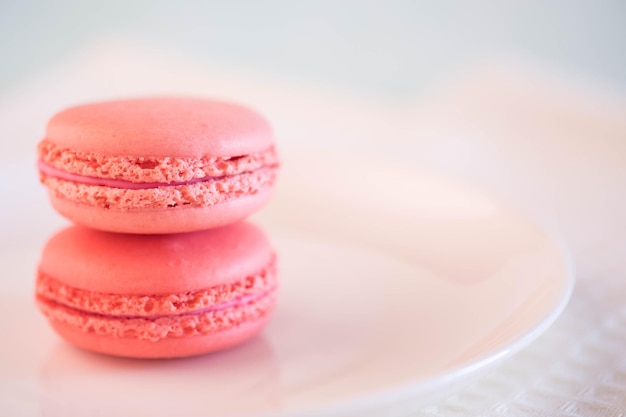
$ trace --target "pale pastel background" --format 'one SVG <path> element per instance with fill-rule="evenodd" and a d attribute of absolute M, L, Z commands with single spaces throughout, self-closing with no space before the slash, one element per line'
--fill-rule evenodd
<path fill-rule="evenodd" d="M 396 2 L 371 1 L 103 2 L 5 1 L 0 4 L 0 169 L 6 170 L 33 157 L 33 149 L 50 114 L 67 105 L 87 100 L 126 95 L 166 93 L 210 93 L 251 103 L 273 118 L 320 120 L 319 140 L 312 141 L 313 132 L 280 140 L 303 150 L 315 147 L 379 158 L 409 169 L 433 169 L 472 183 L 516 204 L 561 234 L 572 248 L 578 267 L 578 286 L 570 305 L 552 330 L 496 372 L 439 405 L 397 415 L 518 415 L 617 416 L 626 414 L 626 252 L 626 28 L 626 3 L 620 1 Z M 322 124 L 332 124 L 344 133 L 341 140 L 324 138 Z M 0 213 L 10 217 L 15 209 L 5 205 Z M 2 250 L 17 243 L 2 240 Z"/>

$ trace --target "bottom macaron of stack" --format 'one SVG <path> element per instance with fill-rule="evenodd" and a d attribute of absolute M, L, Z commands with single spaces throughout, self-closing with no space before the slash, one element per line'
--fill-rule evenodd
<path fill-rule="evenodd" d="M 259 332 L 268 321 L 276 304 L 277 280 L 276 255 L 264 234 L 253 225 L 244 222 L 212 230 L 174 235 L 124 235 L 98 231 L 76 226 L 65 229 L 53 236 L 45 246 L 37 273 L 36 292 L 37 304 L 58 334 L 74 345 L 92 351 L 118 356 L 142 358 L 166 358 L 191 356 L 228 348 L 244 342 Z"/>

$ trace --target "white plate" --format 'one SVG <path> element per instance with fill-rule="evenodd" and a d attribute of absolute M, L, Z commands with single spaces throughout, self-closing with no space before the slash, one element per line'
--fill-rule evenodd
<path fill-rule="evenodd" d="M 560 245 L 542 229 L 513 210 L 465 186 L 422 173 L 404 172 L 391 166 L 351 161 L 348 155 L 325 156 L 328 163 L 319 165 L 319 156 L 302 158 L 288 152 L 277 199 L 256 219 L 268 232 L 280 251 L 282 290 L 276 316 L 263 334 L 244 346 L 204 357 L 166 361 L 123 360 L 84 352 L 65 344 L 49 328 L 35 308 L 31 295 L 38 252 L 46 237 L 63 223 L 48 208 L 43 191 L 35 182 L 31 164 L 0 173 L 4 195 L 13 195 L 11 205 L 2 209 L 2 264 L 7 271 L 1 285 L 0 398 L 6 415 L 82 416 L 97 415 L 136 416 L 216 416 L 379 415 L 391 407 L 400 412 L 431 402 L 530 343 L 552 323 L 563 308 L 574 284 L 571 269 Z M 14 178 L 29 178 L 19 183 Z"/>

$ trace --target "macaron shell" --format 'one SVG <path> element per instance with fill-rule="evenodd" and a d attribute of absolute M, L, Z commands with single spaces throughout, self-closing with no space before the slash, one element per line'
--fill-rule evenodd
<path fill-rule="evenodd" d="M 108 155 L 164 157 L 194 157 L 203 155 L 220 156 L 239 156 L 266 150 L 274 146 L 271 128 L 262 116 L 248 108 L 236 104 L 204 99 L 162 97 L 111 101 L 71 107 L 55 115 L 48 124 L 45 138 L 60 147 L 85 152 Z"/>
<path fill-rule="evenodd" d="M 136 295 L 168 294 L 201 290 L 223 284 L 237 282 L 262 271 L 273 262 L 274 253 L 264 233 L 252 224 L 245 222 L 240 222 L 225 227 L 193 233 L 162 235 L 133 235 L 102 232 L 76 226 L 67 228 L 52 237 L 43 250 L 39 271 L 69 286 L 85 290 L 104 293 Z"/>
<path fill-rule="evenodd" d="M 193 356 L 212 352 L 229 348 L 244 342 L 255 336 L 265 326 L 269 319 L 269 315 L 255 321 L 247 323 L 228 330 L 204 335 L 181 338 L 162 339 L 156 342 L 131 338 L 117 338 L 80 332 L 61 322 L 52 321 L 51 324 L 55 331 L 66 340 L 78 347 L 86 350 L 116 356 L 136 358 L 171 358 Z"/>
<path fill-rule="evenodd" d="M 255 194 L 243 196 L 207 207 L 188 208 L 184 207 L 149 210 L 123 211 L 107 209 L 75 203 L 50 193 L 50 200 L 52 205 L 58 212 L 69 220 L 77 224 L 100 230 L 119 233 L 145 234 L 181 233 L 208 229 L 227 225 L 244 219 L 267 204 L 273 195 L 273 187 L 268 187 L 260 190 Z"/>

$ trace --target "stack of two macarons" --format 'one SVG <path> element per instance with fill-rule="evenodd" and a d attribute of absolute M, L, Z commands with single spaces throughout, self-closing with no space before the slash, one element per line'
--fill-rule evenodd
<path fill-rule="evenodd" d="M 260 115 L 242 106 L 210 100 L 175 98 L 154 98 L 105 102 L 74 107 L 55 115 L 48 124 L 45 138 L 38 145 L 40 181 L 48 188 L 52 205 L 62 215 L 77 224 L 54 235 L 45 246 L 37 274 L 36 303 L 57 332 L 68 341 L 85 349 L 119 356 L 153 358 L 190 356 L 227 348 L 243 342 L 258 333 L 267 322 L 276 303 L 276 256 L 262 230 L 242 220 L 267 203 L 272 194 L 279 164 L 270 127 Z"/>

